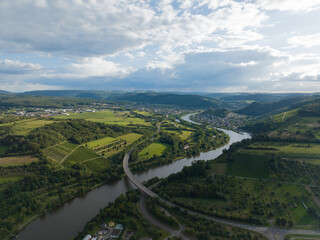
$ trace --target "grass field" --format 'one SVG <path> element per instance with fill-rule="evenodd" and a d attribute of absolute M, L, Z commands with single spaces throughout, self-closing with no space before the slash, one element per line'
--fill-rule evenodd
<path fill-rule="evenodd" d="M 100 170 L 109 168 L 111 166 L 111 162 L 109 160 L 102 157 L 98 157 L 97 159 L 86 161 L 82 163 L 86 166 L 86 167 L 92 171 L 98 171 Z"/>
<path fill-rule="evenodd" d="M 115 141 L 115 138 L 110 137 L 106 137 L 101 139 L 100 139 L 86 143 L 86 146 L 91 149 L 101 146 L 109 144 L 114 141 Z"/>
<path fill-rule="evenodd" d="M 44 152 L 47 156 L 53 160 L 60 162 L 78 146 L 78 145 L 69 142 L 65 142 L 58 145 L 45 149 Z"/>
<path fill-rule="evenodd" d="M 266 156 L 253 155 L 251 154 L 235 152 L 234 157 L 234 161 L 230 162 L 226 162 L 225 155 L 220 156 L 217 160 L 213 162 L 213 168 L 216 173 L 222 174 L 226 174 L 244 177 L 262 178 L 266 179 L 269 178 L 269 169 L 268 160 Z"/>
<path fill-rule="evenodd" d="M 4 167 L 15 166 L 19 166 L 32 163 L 38 161 L 38 158 L 36 158 L 32 156 L 16 156 L 12 157 L 6 157 L 0 158 L 0 166 Z"/>
<path fill-rule="evenodd" d="M 45 120 L 25 119 L 27 120 L 23 120 L 15 122 L 2 124 L 0 126 L 12 126 L 13 134 L 16 135 L 25 135 L 29 133 L 31 131 L 36 128 L 41 127 L 47 124 L 53 123 L 54 121 Z"/>
<path fill-rule="evenodd" d="M 147 126 L 151 125 L 151 124 L 140 118 L 136 118 L 132 116 L 131 116 L 129 112 L 114 112 L 109 110 L 105 110 L 105 111 L 92 112 L 76 113 L 70 113 L 70 115 L 65 115 L 59 116 L 56 118 L 71 119 L 83 119 L 92 121 L 96 122 L 100 122 L 108 124 L 127 125 L 131 124 L 138 125 L 147 125 Z"/>
<path fill-rule="evenodd" d="M 98 154 L 93 151 L 82 146 L 81 146 L 75 150 L 72 154 L 67 157 L 63 163 L 63 165 L 67 166 L 82 162 L 83 161 L 91 159 L 98 158 L 99 156 Z"/>
<path fill-rule="evenodd" d="M 148 159 L 153 157 L 154 156 L 161 156 L 166 150 L 167 149 L 171 147 L 167 144 L 159 143 L 152 143 L 141 151 L 139 155 L 140 159 Z"/>
<path fill-rule="evenodd" d="M 116 138 L 116 139 L 120 139 L 128 142 L 126 143 L 129 144 L 130 144 L 134 142 L 143 136 L 143 135 L 135 133 L 131 133 L 129 134 L 123 135 Z"/>
<path fill-rule="evenodd" d="M 254 154 L 259 155 L 274 155 L 282 157 L 296 160 L 300 160 L 308 162 L 315 164 L 320 164 L 320 144 L 306 143 L 293 143 L 273 142 L 260 142 L 250 145 L 250 149 L 243 149 L 242 152 Z"/>

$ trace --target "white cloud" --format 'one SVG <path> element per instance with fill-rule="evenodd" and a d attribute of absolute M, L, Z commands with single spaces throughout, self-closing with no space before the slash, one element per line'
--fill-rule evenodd
<path fill-rule="evenodd" d="M 22 74 L 28 72 L 34 71 L 42 69 L 42 66 L 39 64 L 26 63 L 16 60 L 16 61 L 8 59 L 4 59 L 6 60 L 0 60 L 0 75 L 1 73 L 12 74 Z"/>
<path fill-rule="evenodd" d="M 120 65 L 110 61 L 107 61 L 102 58 L 94 57 L 90 57 L 92 58 L 84 58 L 78 63 L 72 63 L 67 69 L 72 77 L 79 77 L 83 78 L 95 76 L 121 77 L 128 75 L 131 71 L 132 73 L 132 69 L 130 68 L 121 67 Z"/>
<path fill-rule="evenodd" d="M 320 32 L 318 33 L 309 35 L 297 36 L 292 37 L 288 39 L 288 44 L 292 45 L 291 46 L 291 47 L 295 47 L 302 46 L 306 48 L 312 48 L 310 47 L 320 46 Z"/>
<path fill-rule="evenodd" d="M 262 8 L 268 10 L 292 11 L 294 12 L 305 11 L 307 12 L 310 11 L 318 9 L 320 5 L 320 1 L 318 0 L 257 0 L 257 4 Z"/>

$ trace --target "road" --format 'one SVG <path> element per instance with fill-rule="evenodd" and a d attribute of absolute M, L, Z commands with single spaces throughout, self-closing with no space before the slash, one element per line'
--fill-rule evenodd
<path fill-rule="evenodd" d="M 320 230 L 309 230 L 287 229 L 282 229 L 274 227 L 267 227 L 244 224 L 227 220 L 220 219 L 209 216 L 183 208 L 168 201 L 164 199 L 145 186 L 136 179 L 131 172 L 128 166 L 129 157 L 133 150 L 132 149 L 126 153 L 123 160 L 123 164 L 124 172 L 133 183 L 137 186 L 140 191 L 150 197 L 159 198 L 159 200 L 163 202 L 172 207 L 179 207 L 183 211 L 187 211 L 191 215 L 198 215 L 215 222 L 223 224 L 240 228 L 245 229 L 259 233 L 265 236 L 271 240 L 283 240 L 287 234 L 293 234 L 316 235 L 320 235 Z M 177 234 L 180 232 L 172 230 L 158 222 L 149 215 L 145 209 L 143 205 L 144 198 L 140 202 L 140 208 L 143 214 L 148 221 L 164 230 L 169 232 L 172 234 Z M 182 239 L 186 239 L 185 237 Z"/>
<path fill-rule="evenodd" d="M 181 233 L 182 228 L 181 225 L 179 230 L 174 230 L 163 224 L 151 216 L 147 210 L 146 210 L 144 201 L 145 197 L 145 195 L 143 194 L 141 194 L 140 201 L 139 205 L 141 214 L 145 217 L 144 218 L 152 224 L 159 228 L 168 232 L 171 234 L 169 237 L 173 237 L 175 236 L 180 237 L 185 240 L 186 240 L 190 239 L 188 238 Z"/>
<path fill-rule="evenodd" d="M 132 154 L 133 149 L 132 149 L 126 153 L 123 160 L 123 168 L 125 173 L 132 182 L 136 185 L 139 190 L 151 197 L 158 197 L 158 195 L 156 194 L 148 188 L 146 187 L 135 178 L 131 172 L 128 166 L 128 163 L 131 152 Z"/>

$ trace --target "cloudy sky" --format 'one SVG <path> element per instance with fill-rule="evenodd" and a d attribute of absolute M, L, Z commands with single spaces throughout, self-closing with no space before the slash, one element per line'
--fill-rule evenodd
<path fill-rule="evenodd" d="M 18 0 L 0 0 L 0 90 L 21 91 L 47 89 L 152 90 L 164 91 L 249 92 L 307 92 L 320 91 L 320 0 L 172 0 Z"/>

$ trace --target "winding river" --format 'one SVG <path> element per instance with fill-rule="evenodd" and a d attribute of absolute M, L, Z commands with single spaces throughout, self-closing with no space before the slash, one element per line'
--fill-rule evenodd
<path fill-rule="evenodd" d="M 28 225 L 25 229 L 20 232 L 18 239 L 25 240 L 66 240 L 74 237 L 77 233 L 83 229 L 86 222 L 94 217 L 98 213 L 100 209 L 105 207 L 108 203 L 113 201 L 120 195 L 135 187 L 126 176 L 116 182 L 104 185 L 70 201 L 56 208 L 45 214 Z M 240 134 L 230 130 L 220 129 L 230 136 L 230 140 L 228 144 L 215 150 L 201 153 L 199 156 L 190 158 L 183 158 L 172 163 L 148 170 L 135 176 L 142 182 L 157 176 L 161 178 L 166 177 L 171 174 L 181 171 L 184 166 L 190 166 L 194 160 L 209 160 L 214 159 L 220 155 L 224 149 L 228 149 L 231 144 L 250 137 L 249 133 L 242 133 Z M 189 118 L 191 114 L 187 114 L 182 119 L 192 123 L 199 124 L 190 120 Z"/>

